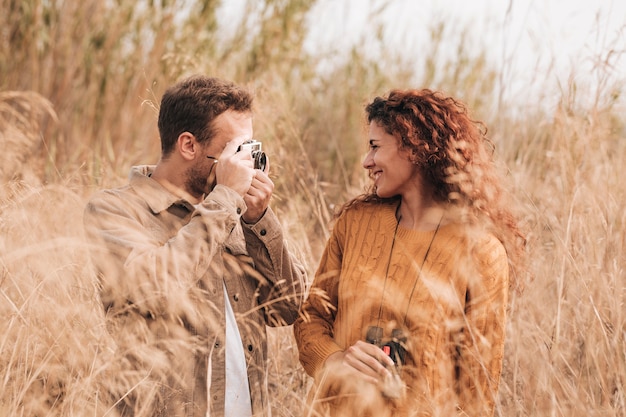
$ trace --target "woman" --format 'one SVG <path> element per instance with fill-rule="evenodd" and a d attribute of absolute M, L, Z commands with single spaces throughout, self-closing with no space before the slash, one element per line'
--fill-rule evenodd
<path fill-rule="evenodd" d="M 362 164 L 374 182 L 371 191 L 347 203 L 338 214 L 309 295 L 294 329 L 302 365 L 316 381 L 310 396 L 313 409 L 324 415 L 385 416 L 448 416 L 455 415 L 484 416 L 493 414 L 502 364 L 508 291 L 514 284 L 513 265 L 522 252 L 524 242 L 513 215 L 505 204 L 484 125 L 471 119 L 465 106 L 453 98 L 428 90 L 394 90 L 385 98 L 377 97 L 365 108 L 369 125 L 369 150 Z"/>

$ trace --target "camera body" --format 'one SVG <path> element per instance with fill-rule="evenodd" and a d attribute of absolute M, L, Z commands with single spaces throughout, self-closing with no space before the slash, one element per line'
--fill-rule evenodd
<path fill-rule="evenodd" d="M 250 152 L 251 155 L 254 162 L 254 168 L 259 170 L 265 171 L 267 164 L 268 159 L 266 155 L 262 150 L 262 142 L 252 139 L 242 143 L 238 148 L 237 151 L 241 151 Z"/>
<path fill-rule="evenodd" d="M 404 364 L 406 353 L 405 347 L 407 338 L 406 337 L 401 329 L 393 329 L 391 339 L 383 343 L 383 328 L 376 326 L 369 326 L 367 332 L 366 337 L 366 341 L 379 347 L 392 359 L 396 366 Z"/>

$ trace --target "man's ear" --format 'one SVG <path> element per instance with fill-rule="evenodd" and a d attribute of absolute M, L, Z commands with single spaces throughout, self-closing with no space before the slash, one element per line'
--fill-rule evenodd
<path fill-rule="evenodd" d="M 184 132 L 179 135 L 177 142 L 177 149 L 180 155 L 186 160 L 192 160 L 197 157 L 197 155 L 200 149 L 199 145 L 194 135 L 189 132 Z"/>

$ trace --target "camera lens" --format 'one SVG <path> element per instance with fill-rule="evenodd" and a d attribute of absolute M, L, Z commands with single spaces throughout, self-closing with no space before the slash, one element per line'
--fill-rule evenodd
<path fill-rule="evenodd" d="M 375 326 L 369 326 L 367 332 L 366 337 L 366 341 L 371 344 L 379 345 L 381 341 L 383 334 L 383 330 L 381 327 Z"/>
<path fill-rule="evenodd" d="M 265 171 L 265 170 L 267 163 L 267 158 L 266 154 L 262 151 L 257 151 L 252 153 L 252 156 L 254 161 L 254 165 L 255 169 L 259 169 L 263 171 Z"/>

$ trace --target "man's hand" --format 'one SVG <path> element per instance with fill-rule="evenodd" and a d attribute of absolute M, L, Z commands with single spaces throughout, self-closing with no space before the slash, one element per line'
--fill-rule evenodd
<path fill-rule="evenodd" d="M 248 192 L 256 172 L 254 168 L 254 163 L 249 152 L 235 152 L 240 142 L 233 139 L 233 141 L 228 142 L 219 158 L 219 161 L 215 169 L 216 173 L 216 183 L 227 186 L 243 196 Z"/>
<path fill-rule="evenodd" d="M 269 160 L 268 162 L 265 171 L 255 170 L 255 174 L 251 182 L 251 185 L 246 193 L 243 197 L 247 207 L 246 211 L 242 217 L 246 223 L 256 223 L 264 214 L 269 204 L 274 188 L 274 184 L 267 174 L 269 171 Z"/>

